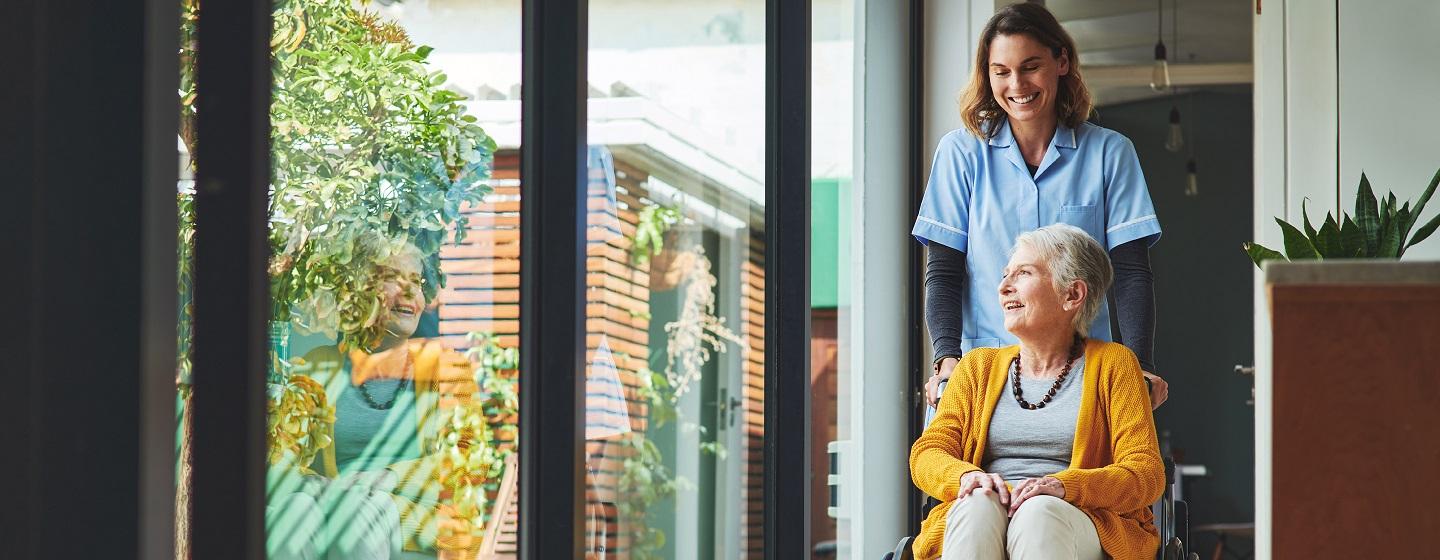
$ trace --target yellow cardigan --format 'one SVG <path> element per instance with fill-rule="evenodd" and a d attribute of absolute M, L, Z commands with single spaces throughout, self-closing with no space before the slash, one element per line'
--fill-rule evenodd
<path fill-rule="evenodd" d="M 1116 343 L 1091 340 L 1086 343 L 1082 399 L 1078 415 L 1070 467 L 1052 476 L 1064 484 L 1066 501 L 1084 511 L 1094 523 L 1104 552 L 1117 560 L 1152 560 L 1160 543 L 1150 507 L 1164 491 L 1165 477 L 1148 396 L 1137 359 L 1130 350 Z M 1018 345 L 1001 348 L 979 348 L 965 355 L 956 367 L 940 401 L 936 417 L 912 447 L 909 464 L 915 485 L 942 502 L 930 512 L 912 546 L 916 558 L 928 559 L 940 557 L 947 514 L 957 497 L 961 475 L 981 469 L 991 419 L 999 398 L 1008 398 L 1008 367 L 1019 351 Z"/>

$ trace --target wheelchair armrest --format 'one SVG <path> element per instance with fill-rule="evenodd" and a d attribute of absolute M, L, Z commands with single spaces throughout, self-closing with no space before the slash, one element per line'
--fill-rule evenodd
<path fill-rule="evenodd" d="M 881 560 L 913 560 L 913 553 L 911 547 L 913 536 L 907 536 L 900 539 L 893 551 L 885 554 Z"/>

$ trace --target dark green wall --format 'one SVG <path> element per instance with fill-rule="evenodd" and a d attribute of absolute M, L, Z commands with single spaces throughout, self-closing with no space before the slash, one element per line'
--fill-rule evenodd
<path fill-rule="evenodd" d="M 1099 111 L 1099 123 L 1127 135 L 1135 145 L 1164 233 L 1151 252 L 1157 298 L 1156 372 L 1170 383 L 1170 400 L 1157 413 L 1158 428 L 1167 430 L 1179 461 L 1208 466 L 1209 476 L 1188 482 L 1186 490 L 1194 524 L 1254 521 L 1254 413 L 1249 404 L 1252 381 L 1233 372 L 1234 364 L 1253 364 L 1252 265 L 1239 247 L 1251 238 L 1253 198 L 1252 94 L 1243 92 L 1204 92 L 1106 107 Z M 1178 106 L 1198 163 L 1199 197 L 1184 196 L 1186 153 L 1173 154 L 1163 149 L 1170 107 Z M 1214 537 L 1197 533 L 1191 538 L 1207 555 Z M 1246 551 L 1251 543 L 1237 542 Z"/>

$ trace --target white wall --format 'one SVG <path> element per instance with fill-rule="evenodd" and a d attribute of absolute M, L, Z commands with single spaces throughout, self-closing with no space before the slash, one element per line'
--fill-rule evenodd
<path fill-rule="evenodd" d="M 1319 221 L 1327 211 L 1351 210 L 1362 169 L 1380 194 L 1393 190 L 1398 201 L 1416 200 L 1440 165 L 1440 142 L 1434 138 L 1440 127 L 1440 105 L 1433 100 L 1440 89 L 1440 67 L 1432 58 L 1440 49 L 1440 36 L 1433 31 L 1440 18 L 1440 4 L 1429 0 L 1389 0 L 1385 2 L 1289 0 L 1263 3 L 1263 12 L 1255 16 L 1255 194 L 1254 239 L 1278 250 L 1282 244 L 1274 216 L 1299 223 L 1301 201 L 1308 198 L 1311 221 Z M 1256 428 L 1256 488 L 1257 558 L 1270 558 L 1271 379 L 1269 313 L 1259 273 L 1255 280 Z M 1406 260 L 1440 259 L 1440 241 L 1429 241 L 1406 252 Z M 1421 215 L 1422 222 L 1440 210 L 1436 205 Z"/>
<path fill-rule="evenodd" d="M 1440 19 L 1440 4 L 1429 0 L 1391 0 L 1384 2 L 1341 0 L 1335 3 L 1294 0 L 1265 4 L 1256 26 L 1257 191 L 1281 191 L 1282 205 L 1271 199 L 1265 209 L 1257 205 L 1257 236 L 1276 228 L 1271 216 L 1282 216 L 1298 223 L 1301 200 L 1309 199 L 1310 216 L 1317 224 L 1327 211 L 1352 211 L 1360 174 L 1363 169 L 1380 195 L 1392 190 L 1400 202 L 1417 199 L 1440 165 L 1440 143 L 1435 137 L 1440 125 L 1440 106 L 1432 101 L 1440 87 L 1440 66 L 1433 61 L 1433 53 L 1440 52 L 1440 36 L 1432 29 Z M 1440 259 L 1440 243 L 1428 242 L 1407 253 L 1406 259 Z M 1269 174 L 1264 169 L 1284 162 L 1284 175 Z M 1279 144 L 1267 145 L 1264 140 L 1277 138 Z M 1440 207 L 1425 213 L 1427 219 Z"/>
<path fill-rule="evenodd" d="M 909 242 L 905 190 L 894 186 L 907 184 L 905 148 L 909 107 L 907 88 L 908 65 L 902 62 L 907 54 L 908 5 L 899 2 L 857 1 L 857 19 L 855 109 L 858 142 L 854 144 L 855 180 L 850 190 L 851 232 L 849 247 L 849 272 L 850 306 L 840 308 L 841 352 L 849 355 L 837 378 L 845 386 L 837 388 L 847 409 L 839 413 L 839 420 L 848 426 L 849 451 L 841 463 L 842 487 L 848 518 L 837 524 L 837 539 L 841 544 L 839 558 L 872 559 L 890 551 L 905 532 L 904 494 L 909 478 L 903 458 L 908 455 L 906 421 L 907 387 L 904 362 L 908 316 L 902 312 L 906 298 L 905 251 Z"/>
<path fill-rule="evenodd" d="M 1432 0 L 1388 0 L 1384 2 L 1339 1 L 1339 119 L 1340 205 L 1350 211 L 1362 170 L 1379 196 L 1393 190 L 1399 202 L 1416 200 L 1440 167 L 1440 94 L 1440 63 L 1433 58 L 1440 52 L 1440 34 L 1435 31 L 1440 22 L 1440 4 Z M 1430 239 L 1406 252 L 1405 260 L 1440 260 L 1440 239 Z M 1440 210 L 1440 199 L 1436 199 L 1420 219 L 1427 220 Z"/>
<path fill-rule="evenodd" d="M 1253 240 L 1275 248 L 1281 238 L 1271 216 L 1285 216 L 1288 166 L 1287 150 L 1285 5 L 1277 3 L 1254 17 L 1254 60 L 1256 76 L 1254 84 L 1254 131 Z M 1271 433 L 1272 429 L 1271 344 L 1268 315 L 1262 276 L 1256 273 L 1253 282 L 1255 394 L 1255 497 L 1256 549 L 1258 558 L 1268 558 L 1270 545 L 1271 509 Z"/>
<path fill-rule="evenodd" d="M 996 10 L 997 0 L 925 0 L 924 5 L 925 26 L 924 31 L 924 141 L 926 178 L 935 147 L 943 135 L 962 126 L 959 116 L 958 101 L 959 94 L 968 81 L 978 39 L 983 27 Z"/>

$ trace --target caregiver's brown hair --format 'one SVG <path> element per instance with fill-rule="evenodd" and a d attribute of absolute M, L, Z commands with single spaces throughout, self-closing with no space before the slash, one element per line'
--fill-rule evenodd
<path fill-rule="evenodd" d="M 1077 127 L 1088 118 L 1093 108 L 1091 97 L 1080 73 L 1079 58 L 1074 41 L 1050 12 L 1040 4 L 1018 3 L 1001 8 L 988 22 L 981 34 L 969 84 L 962 90 L 959 104 L 964 127 L 977 137 L 983 139 L 993 136 L 998 128 L 995 124 L 1006 115 L 993 96 L 989 79 L 990 45 L 997 36 L 1022 34 L 1030 37 L 1047 47 L 1055 58 L 1069 57 L 1069 72 L 1059 77 L 1057 101 L 1055 105 L 1059 123 L 1071 128 Z"/>

